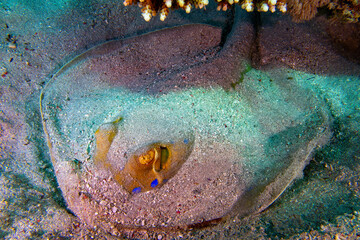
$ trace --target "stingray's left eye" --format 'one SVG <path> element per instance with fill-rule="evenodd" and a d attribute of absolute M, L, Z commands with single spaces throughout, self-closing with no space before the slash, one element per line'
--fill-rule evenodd
<path fill-rule="evenodd" d="M 143 165 L 145 165 L 149 164 L 155 160 L 155 151 L 156 150 L 152 149 L 150 150 L 144 154 L 140 155 L 138 159 L 139 163 Z"/>

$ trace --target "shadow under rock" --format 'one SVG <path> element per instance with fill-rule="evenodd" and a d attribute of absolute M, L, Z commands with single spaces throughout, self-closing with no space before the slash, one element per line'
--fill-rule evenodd
<path fill-rule="evenodd" d="M 360 73 L 360 67 L 354 59 L 353 52 L 359 51 L 360 42 L 356 38 L 356 29 L 358 29 L 358 25 L 352 25 L 353 27 L 342 28 L 340 35 L 336 29 L 341 28 L 341 24 L 331 24 L 331 20 L 325 18 L 324 16 L 318 17 L 310 21 L 298 23 L 293 22 L 290 16 L 282 16 L 279 14 L 261 13 L 258 21 L 255 23 L 260 25 L 256 27 L 257 31 L 256 47 L 257 51 L 254 55 L 253 60 L 254 67 L 262 69 L 269 67 L 287 67 L 293 69 L 322 75 L 333 74 L 341 74 L 356 75 Z M 340 41 L 344 46 L 340 52 L 339 45 L 333 44 Z M 344 40 L 341 34 L 348 36 Z"/>

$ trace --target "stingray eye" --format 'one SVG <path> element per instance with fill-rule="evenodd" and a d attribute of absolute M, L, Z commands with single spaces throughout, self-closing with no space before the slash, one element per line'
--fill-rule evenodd
<path fill-rule="evenodd" d="M 140 155 L 138 159 L 138 160 L 140 164 L 146 165 L 152 162 L 155 158 L 155 151 L 156 150 L 152 149 L 150 150 L 144 154 Z"/>

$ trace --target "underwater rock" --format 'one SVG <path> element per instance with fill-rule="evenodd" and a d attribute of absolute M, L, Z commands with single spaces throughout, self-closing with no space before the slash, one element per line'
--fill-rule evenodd
<path fill-rule="evenodd" d="M 260 212 L 271 204 L 291 183 L 295 178 L 300 177 L 315 148 L 325 143 L 330 134 L 329 126 L 330 120 L 323 103 L 308 89 L 303 88 L 295 80 L 289 81 L 287 76 L 294 76 L 293 72 L 260 71 L 248 68 L 245 72 L 232 71 L 233 77 L 239 79 L 231 88 L 223 88 L 223 78 L 202 78 L 202 82 L 179 82 L 177 76 L 183 72 L 200 77 L 193 66 L 218 64 L 217 58 L 224 58 L 227 62 L 244 61 L 241 56 L 213 54 L 203 60 L 203 53 L 209 53 L 219 46 L 221 39 L 221 30 L 205 25 L 189 25 L 155 32 L 134 38 L 108 42 L 93 48 L 75 58 L 58 71 L 44 89 L 41 96 L 42 118 L 58 182 L 69 209 L 89 225 L 102 227 L 110 232 L 124 228 L 174 228 L 191 226 L 234 215 L 244 216 Z M 164 36 L 178 36 L 183 35 L 190 41 L 184 42 L 178 37 L 169 43 Z M 151 46 L 160 46 L 156 50 Z"/>

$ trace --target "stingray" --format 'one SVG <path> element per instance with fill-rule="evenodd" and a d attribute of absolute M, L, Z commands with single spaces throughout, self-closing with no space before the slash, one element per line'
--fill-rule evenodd
<path fill-rule="evenodd" d="M 111 41 L 96 46 L 76 57 L 61 68 L 52 78 L 41 93 L 41 110 L 43 123 L 57 180 L 69 209 L 90 226 L 101 226 L 107 230 L 126 228 L 185 228 L 236 216 L 242 217 L 258 213 L 267 208 L 296 178 L 300 177 L 314 150 L 325 143 L 330 134 L 330 119 L 323 102 L 312 92 L 286 76 L 294 73 L 288 70 L 262 71 L 245 67 L 248 61 L 242 54 L 230 53 L 221 45 L 221 28 L 197 24 L 166 29 L 135 37 Z"/>

